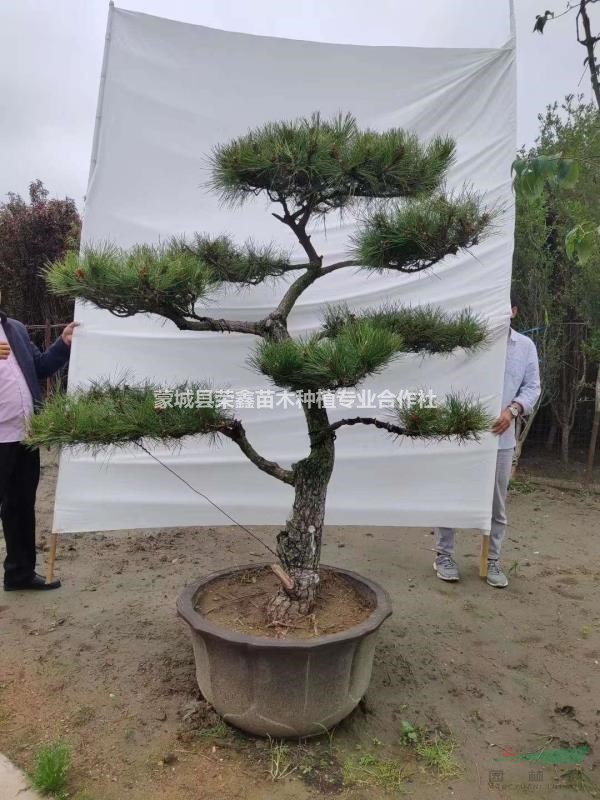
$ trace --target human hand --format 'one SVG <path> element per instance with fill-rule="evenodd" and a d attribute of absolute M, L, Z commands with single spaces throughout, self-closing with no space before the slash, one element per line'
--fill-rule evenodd
<path fill-rule="evenodd" d="M 67 346 L 71 346 L 73 337 L 74 329 L 81 324 L 75 321 L 73 321 L 64 328 L 62 332 L 61 337 L 63 341 Z"/>
<path fill-rule="evenodd" d="M 512 414 L 509 409 L 505 409 L 498 418 L 493 425 L 491 430 L 495 435 L 499 436 L 505 432 L 510 426 L 514 418 Z"/>
<path fill-rule="evenodd" d="M 7 360 L 11 352 L 11 348 L 7 341 L 0 341 L 0 360 Z"/>

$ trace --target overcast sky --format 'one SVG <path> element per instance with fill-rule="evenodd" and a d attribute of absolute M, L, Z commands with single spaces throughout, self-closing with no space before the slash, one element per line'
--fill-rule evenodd
<path fill-rule="evenodd" d="M 53 196 L 73 196 L 81 208 L 86 187 L 108 6 L 106 0 L 3 0 L 0 6 L 0 198 L 10 191 L 25 193 L 31 180 L 41 177 Z M 407 0 L 298 0 L 294 4 L 275 0 L 119 0 L 118 6 L 198 24 L 251 33 L 363 44 L 435 46 L 500 46 L 508 35 L 508 0 L 427 0 L 423 3 Z M 574 15 L 569 15 L 549 24 L 543 37 L 531 32 L 536 14 L 548 8 L 556 12 L 563 10 L 567 0 L 517 0 L 518 80 L 518 143 L 532 143 L 537 131 L 537 115 L 550 101 L 562 99 L 566 93 L 580 91 L 591 99 L 588 73 L 583 74 L 584 48 L 576 43 Z M 596 29 L 600 16 L 594 8 Z"/>

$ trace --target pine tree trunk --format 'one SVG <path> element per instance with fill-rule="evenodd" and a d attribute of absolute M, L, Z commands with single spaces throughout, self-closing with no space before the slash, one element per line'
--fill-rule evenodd
<path fill-rule="evenodd" d="M 305 408 L 311 442 L 310 455 L 295 465 L 295 497 L 292 511 L 285 528 L 277 537 L 277 550 L 282 566 L 295 583 L 293 589 L 286 589 L 282 586 L 268 604 L 267 617 L 272 624 L 285 624 L 293 621 L 294 617 L 305 616 L 313 612 L 319 584 L 319 567 L 327 491 L 334 464 L 334 452 L 333 435 L 326 432 L 329 422 L 326 411 L 318 408 Z"/>

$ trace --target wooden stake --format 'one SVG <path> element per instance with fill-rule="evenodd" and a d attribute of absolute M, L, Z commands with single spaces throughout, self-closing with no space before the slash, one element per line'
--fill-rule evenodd
<path fill-rule="evenodd" d="M 270 567 L 273 572 L 281 582 L 286 589 L 290 591 L 294 588 L 294 582 L 290 576 L 286 573 L 280 565 L 276 564 L 271 564 Z"/>
<path fill-rule="evenodd" d="M 46 582 L 51 582 L 54 578 L 54 566 L 56 557 L 58 534 L 54 532 L 50 534 L 49 541 L 49 550 L 47 567 Z"/>
<path fill-rule="evenodd" d="M 480 561 L 479 574 L 481 578 L 485 578 L 487 576 L 488 562 L 490 539 L 490 535 L 482 535 L 481 548 Z"/>

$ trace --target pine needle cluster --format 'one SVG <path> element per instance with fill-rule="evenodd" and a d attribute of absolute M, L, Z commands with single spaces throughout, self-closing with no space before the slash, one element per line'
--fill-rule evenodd
<path fill-rule="evenodd" d="M 479 242 L 492 221 L 492 212 L 485 208 L 480 197 L 475 193 L 466 191 L 456 197 L 439 194 L 399 205 L 393 208 L 380 208 L 367 215 L 353 239 L 354 246 L 353 255 L 362 266 L 375 270 L 394 270 L 402 272 L 413 272 L 427 269 L 450 255 L 455 255 L 460 251 L 474 246 Z"/>
<path fill-rule="evenodd" d="M 57 294 L 85 300 L 118 316 L 129 316 L 139 313 L 153 313 L 165 316 L 192 316 L 197 303 L 206 297 L 216 286 L 216 278 L 193 250 L 182 247 L 180 243 L 174 241 L 162 246 L 139 245 L 128 251 L 108 245 L 97 248 L 86 247 L 81 255 L 72 251 L 61 261 L 48 268 L 46 278 L 51 290 Z"/>
<path fill-rule="evenodd" d="M 455 144 L 449 137 L 436 137 L 427 145 L 421 144 L 416 136 L 396 127 L 383 132 L 359 129 L 355 118 L 348 113 L 326 121 L 318 114 L 291 122 L 269 123 L 214 149 L 212 156 L 212 186 L 226 202 L 238 203 L 265 191 L 272 201 L 284 200 L 297 208 L 309 208 L 313 214 L 347 207 L 356 198 L 387 198 L 412 197 L 433 191 L 438 188 L 455 155 Z"/>
<path fill-rule="evenodd" d="M 393 422 L 401 427 L 404 431 L 406 436 L 432 440 L 443 440 L 451 437 L 459 441 L 478 440 L 480 434 L 489 429 L 493 421 L 481 404 L 468 397 L 455 394 L 450 394 L 446 396 L 444 404 L 431 407 L 417 405 L 409 407 L 398 405 L 393 413 Z"/>
<path fill-rule="evenodd" d="M 231 422 L 231 417 L 213 402 L 204 407 L 176 407 L 156 408 L 155 387 L 149 384 L 130 386 L 123 382 L 113 385 L 100 381 L 89 389 L 69 394 L 55 393 L 46 401 L 43 412 L 31 418 L 28 442 L 29 446 L 72 445 L 83 445 L 92 450 L 99 450 L 111 446 L 122 446 L 143 440 L 160 442 L 174 442 L 186 436 L 205 434 L 216 436 L 221 428 Z M 194 399 L 197 389 L 206 390 L 206 385 L 184 384 L 173 390 L 184 393 L 189 391 Z"/>
<path fill-rule="evenodd" d="M 251 361 L 251 365 L 270 378 L 279 387 L 294 390 L 335 389 L 354 386 L 367 376 L 381 371 L 402 350 L 403 342 L 401 336 L 374 324 L 366 318 L 342 328 L 337 335 L 330 339 L 324 339 L 318 334 L 299 339 L 289 339 L 282 341 L 261 341 Z"/>
<path fill-rule="evenodd" d="M 366 310 L 356 313 L 351 312 L 347 306 L 330 306 L 325 313 L 324 334 L 328 337 L 337 337 L 344 329 L 368 319 L 372 325 L 398 335 L 402 340 L 402 352 L 449 353 L 458 348 L 473 349 L 482 345 L 487 341 L 487 329 L 483 321 L 469 310 L 462 311 L 457 314 L 450 314 L 434 306 L 404 307 L 392 303 L 379 308 Z"/>
<path fill-rule="evenodd" d="M 213 237 L 197 234 L 189 245 L 184 240 L 180 246 L 194 252 L 198 260 L 210 273 L 214 281 L 254 285 L 261 283 L 270 278 L 279 278 L 291 269 L 289 253 L 279 250 L 270 244 L 261 246 L 249 241 L 242 247 L 236 246 L 228 236 Z"/>

